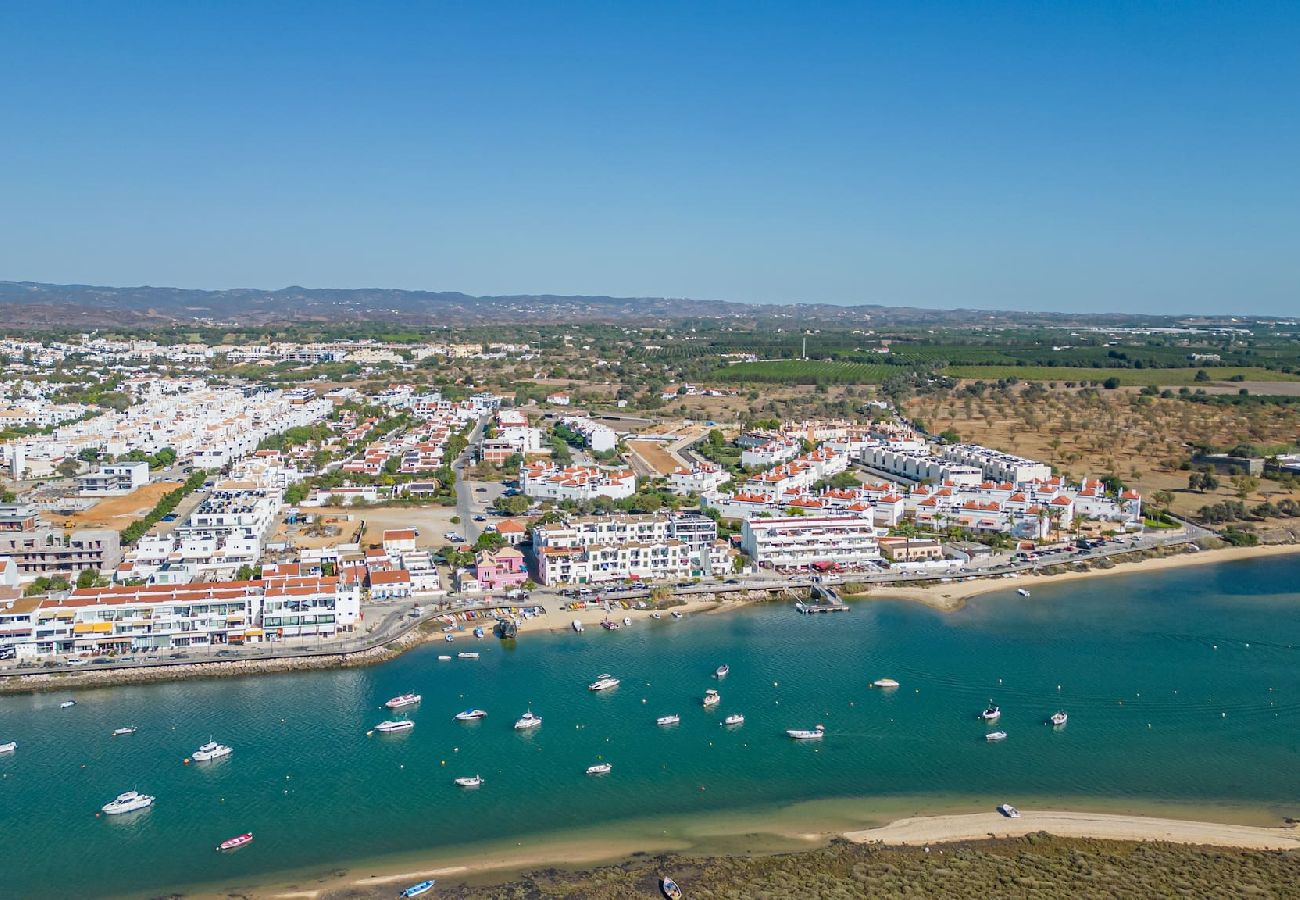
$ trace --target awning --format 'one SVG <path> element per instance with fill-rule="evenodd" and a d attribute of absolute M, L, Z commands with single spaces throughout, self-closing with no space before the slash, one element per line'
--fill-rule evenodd
<path fill-rule="evenodd" d="M 264 630 L 260 628 L 251 628 L 245 630 L 245 635 L 250 637 L 255 636 L 260 636 L 264 635 Z"/>

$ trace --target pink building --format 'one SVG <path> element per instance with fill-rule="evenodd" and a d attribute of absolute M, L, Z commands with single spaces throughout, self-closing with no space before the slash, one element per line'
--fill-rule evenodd
<path fill-rule="evenodd" d="M 494 552 L 485 550 L 478 554 L 475 569 L 475 573 L 483 591 L 506 590 L 521 586 L 529 578 L 523 554 L 516 548 L 508 546 Z"/>

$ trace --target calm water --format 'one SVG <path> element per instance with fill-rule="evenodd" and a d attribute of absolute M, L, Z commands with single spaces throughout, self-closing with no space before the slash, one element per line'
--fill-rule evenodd
<path fill-rule="evenodd" d="M 82 692 L 77 707 L 60 711 L 61 694 L 0 698 L 0 741 L 18 740 L 18 753 L 0 759 L 0 835 L 21 836 L 22 854 L 6 856 L 0 896 L 134 895 L 194 883 L 246 882 L 273 873 L 484 840 L 590 826 L 653 814 L 682 815 L 819 798 L 905 795 L 1074 798 L 1231 804 L 1293 812 L 1300 798 L 1300 559 L 1290 557 L 1039 588 L 1031 599 L 992 594 L 946 616 L 907 602 L 860 604 L 849 614 L 800 618 L 787 605 L 643 624 L 614 633 L 528 635 L 510 650 L 494 639 L 430 646 L 376 668 Z M 410 690 L 424 694 L 413 731 L 398 736 L 366 736 L 386 698 Z M 160 798 L 152 810 L 113 819 L 95 817 L 101 804 L 132 787 Z M 236 748 L 234 756 L 213 764 L 184 766 L 181 760 L 211 736 Z M 988 745 L 976 714 L 991 697 L 1002 706 L 1006 742 Z M 828 729 L 822 745 L 792 743 L 782 730 L 821 723 Z M 256 833 L 256 843 L 232 855 L 216 854 L 215 843 L 246 830 Z M 592 695 L 585 685 L 606 670 L 624 679 L 615 691 Z M 525 735 L 510 727 L 530 703 L 545 724 Z M 485 708 L 490 717 L 469 726 L 451 718 L 467 705 Z M 451 778 L 477 773 L 487 780 L 476 792 L 455 788 Z M 1069 727 L 1057 732 L 1042 723 L 1058 707 L 1070 713 Z M 698 700 L 709 686 L 721 689 L 723 704 L 706 712 Z M 436 661 L 449 650 L 481 650 L 481 660 Z M 869 689 L 868 682 L 885 675 L 903 682 L 894 693 Z M 599 760 L 614 764 L 611 776 L 588 778 L 583 770 Z M 738 710 L 748 719 L 738 731 L 721 728 L 722 717 Z M 658 729 L 655 717 L 676 712 L 681 726 Z M 138 725 L 135 736 L 110 738 L 113 727 Z M 719 683 L 712 671 L 725 661 L 732 673 Z"/>

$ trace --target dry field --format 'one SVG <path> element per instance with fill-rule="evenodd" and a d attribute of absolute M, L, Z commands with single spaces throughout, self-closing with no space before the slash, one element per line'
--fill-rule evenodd
<path fill-rule="evenodd" d="M 665 449 L 668 445 L 661 441 L 627 440 L 626 444 L 631 454 L 639 458 L 649 467 L 657 472 L 662 476 L 667 476 L 681 464 Z"/>
<path fill-rule="evenodd" d="M 62 528 L 105 527 L 120 531 L 149 512 L 154 507 L 161 496 L 179 487 L 180 483 L 163 481 L 146 485 L 125 496 L 103 498 L 87 510 L 68 516 L 51 517 L 52 524 Z"/>
<path fill-rule="evenodd" d="M 1188 492 L 1188 473 L 1176 467 L 1191 454 L 1190 443 L 1203 442 L 1226 448 L 1240 443 L 1271 444 L 1296 443 L 1300 438 L 1300 410 L 1281 406 L 1219 407 L 1161 398 L 1140 398 L 1135 390 L 1103 391 L 1091 396 L 1064 389 L 1050 390 L 1037 399 L 1025 398 L 1023 388 L 1005 394 L 989 392 L 983 399 L 934 395 L 917 398 L 907 404 L 907 414 L 924 421 L 933 434 L 952 428 L 965 440 L 1052 463 L 1071 479 L 1116 474 L 1148 496 L 1161 489 L 1174 492 L 1173 512 L 1189 514 L 1204 505 L 1237 497 L 1225 476 L 1218 492 Z M 1252 502 L 1300 495 L 1283 491 L 1272 481 L 1262 481 L 1260 490 L 1247 499 Z"/>

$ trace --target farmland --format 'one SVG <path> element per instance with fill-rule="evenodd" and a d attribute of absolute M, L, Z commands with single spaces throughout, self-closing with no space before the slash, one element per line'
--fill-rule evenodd
<path fill-rule="evenodd" d="M 737 364 L 719 371 L 716 377 L 724 381 L 794 384 L 881 384 L 890 376 L 906 373 L 909 369 L 896 365 L 807 360 L 773 360 Z"/>

